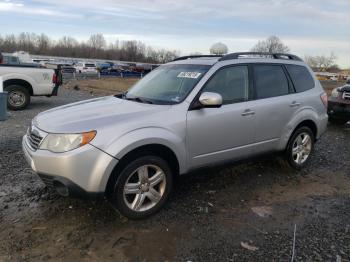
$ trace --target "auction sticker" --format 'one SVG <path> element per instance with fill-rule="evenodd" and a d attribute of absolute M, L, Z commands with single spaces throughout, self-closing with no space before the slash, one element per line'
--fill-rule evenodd
<path fill-rule="evenodd" d="M 201 74 L 202 73 L 196 72 L 180 72 L 177 77 L 180 78 L 188 78 L 197 79 Z"/>

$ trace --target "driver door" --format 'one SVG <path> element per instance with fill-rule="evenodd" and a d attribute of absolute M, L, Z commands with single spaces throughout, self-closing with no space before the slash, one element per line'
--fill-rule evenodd
<path fill-rule="evenodd" d="M 243 158 L 251 153 L 251 145 L 254 140 L 254 122 L 255 114 L 253 106 L 255 101 L 250 101 L 252 87 L 249 81 L 249 73 L 248 66 L 243 65 L 220 68 L 207 82 L 201 92 L 214 92 L 220 94 L 223 99 L 223 105 L 219 108 L 204 108 L 193 110 L 190 109 L 187 114 L 187 134 L 186 138 L 189 166 L 193 168 L 236 159 Z"/>

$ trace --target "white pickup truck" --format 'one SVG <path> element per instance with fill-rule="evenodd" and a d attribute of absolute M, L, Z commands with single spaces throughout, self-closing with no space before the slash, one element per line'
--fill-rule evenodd
<path fill-rule="evenodd" d="M 3 78 L 3 82 L 4 90 L 8 92 L 7 105 L 10 110 L 22 110 L 26 108 L 30 102 L 30 96 L 50 96 L 57 95 L 57 90 L 60 84 L 59 78 L 57 75 L 58 71 L 57 70 L 42 68 L 34 66 L 28 65 L 14 65 L 2 64 L 0 60 L 0 74 Z"/>

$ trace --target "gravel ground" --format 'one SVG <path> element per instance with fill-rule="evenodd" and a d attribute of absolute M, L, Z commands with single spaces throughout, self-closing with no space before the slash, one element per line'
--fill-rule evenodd
<path fill-rule="evenodd" d="M 180 178 L 176 185 L 168 205 L 158 214 L 146 220 L 140 221 L 130 221 L 122 217 L 105 201 L 92 201 L 64 198 L 49 190 L 31 170 L 25 161 L 21 149 L 21 138 L 32 118 L 39 112 L 56 106 L 92 97 L 88 93 L 62 89 L 56 98 L 34 98 L 29 109 L 21 112 L 11 112 L 9 119 L 0 123 L 0 261 L 92 261 L 96 260 L 107 261 L 291 261 L 294 235 L 295 235 L 295 261 L 349 261 L 350 255 L 350 194 L 350 126 L 337 127 L 330 125 L 327 132 L 316 145 L 316 150 L 309 167 L 299 172 L 293 171 L 278 157 L 268 157 L 227 168 L 203 170 Z"/>

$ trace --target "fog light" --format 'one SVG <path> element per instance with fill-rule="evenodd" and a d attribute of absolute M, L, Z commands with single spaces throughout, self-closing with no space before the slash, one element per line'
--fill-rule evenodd
<path fill-rule="evenodd" d="M 53 185 L 58 194 L 65 197 L 69 196 L 69 191 L 67 187 L 62 183 L 56 180 L 53 183 Z"/>

